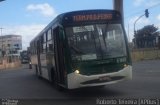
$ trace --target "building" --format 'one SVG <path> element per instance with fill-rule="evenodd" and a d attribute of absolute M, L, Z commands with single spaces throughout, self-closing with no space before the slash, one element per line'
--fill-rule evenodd
<path fill-rule="evenodd" d="M 22 36 L 18 35 L 3 35 L 5 36 L 0 36 L 0 52 L 1 56 L 7 56 L 19 54 L 19 50 L 22 50 Z"/>

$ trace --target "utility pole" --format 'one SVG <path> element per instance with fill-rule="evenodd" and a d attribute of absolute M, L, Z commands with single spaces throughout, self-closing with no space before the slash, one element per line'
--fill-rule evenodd
<path fill-rule="evenodd" d="M 119 11 L 121 13 L 122 19 L 122 24 L 124 27 L 124 17 L 123 4 L 123 0 L 113 0 L 113 9 Z M 128 41 L 130 41 L 129 34 L 129 23 L 128 26 Z"/>
<path fill-rule="evenodd" d="M 0 61 L 3 65 L 3 47 L 2 49 L 3 45 L 3 40 L 2 36 L 3 38 L 2 33 L 3 28 L 2 27 L 0 28 L 1 32 L 1 52 Z"/>
<path fill-rule="evenodd" d="M 1 31 L 1 45 L 2 43 L 1 48 L 1 55 L 2 53 L 1 57 L 2 57 L 0 60 L 2 60 L 0 62 L 3 63 L 3 42 L 2 30 L 5 29 L 1 27 L 0 29 Z M 0 2 L 4 1 L 6 0 L 0 0 Z"/>
<path fill-rule="evenodd" d="M 1 52 L 3 49 L 3 41 L 2 30 L 5 29 L 1 27 L 0 29 L 1 31 Z"/>
<path fill-rule="evenodd" d="M 113 9 L 119 11 L 121 13 L 123 25 L 124 25 L 124 18 L 123 5 L 123 0 L 113 0 Z"/>
<path fill-rule="evenodd" d="M 128 42 L 130 42 L 130 40 L 129 33 L 130 35 L 129 28 L 129 22 L 128 24 Z"/>

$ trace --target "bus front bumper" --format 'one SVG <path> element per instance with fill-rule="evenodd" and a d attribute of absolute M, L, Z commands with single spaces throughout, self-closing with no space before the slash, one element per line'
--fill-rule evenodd
<path fill-rule="evenodd" d="M 117 72 L 109 73 L 102 74 L 92 75 L 88 76 L 79 74 L 75 72 L 71 73 L 67 75 L 68 87 L 68 89 L 71 89 L 83 87 L 98 86 L 110 84 L 116 83 L 124 80 L 128 80 L 132 79 L 132 66 L 128 65 L 128 66 Z"/>

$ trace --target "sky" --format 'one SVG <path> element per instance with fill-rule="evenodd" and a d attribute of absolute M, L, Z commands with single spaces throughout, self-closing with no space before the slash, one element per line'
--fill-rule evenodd
<path fill-rule="evenodd" d="M 22 37 L 22 46 L 24 50 L 28 47 L 31 40 L 48 24 L 58 15 L 66 12 L 78 10 L 93 9 L 113 9 L 113 1 L 111 0 L 6 0 L 2 2 L 0 2 L 0 28 L 3 28 L 2 33 L 2 35 L 14 34 L 23 36 Z M 160 0 L 123 0 L 124 2 L 124 17 L 125 27 L 129 42 L 133 39 L 133 26 L 136 19 L 140 16 L 144 14 L 145 9 L 148 9 L 150 14 L 149 13 L 149 18 L 143 17 L 136 23 L 136 29 L 138 29 L 142 28 L 146 25 L 150 25 L 154 24 L 156 27 L 160 28 Z"/>

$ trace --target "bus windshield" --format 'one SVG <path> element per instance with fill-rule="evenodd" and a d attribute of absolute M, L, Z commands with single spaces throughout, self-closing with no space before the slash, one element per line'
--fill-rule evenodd
<path fill-rule="evenodd" d="M 96 24 L 92 25 L 87 25 L 81 26 L 67 27 L 66 29 L 66 33 L 68 40 L 70 50 L 72 58 L 72 60 L 81 61 L 91 60 L 112 58 L 126 56 L 126 47 L 125 43 L 124 34 L 121 24 Z"/>

